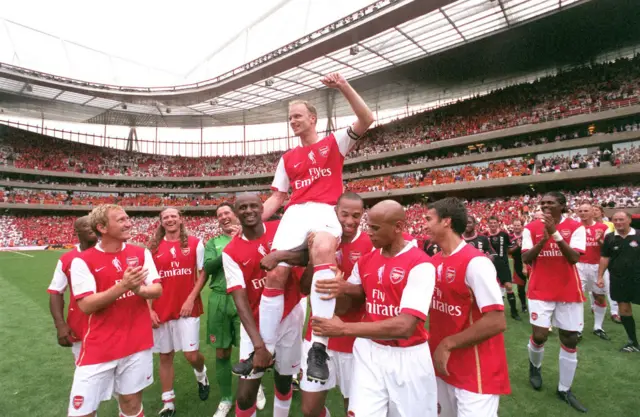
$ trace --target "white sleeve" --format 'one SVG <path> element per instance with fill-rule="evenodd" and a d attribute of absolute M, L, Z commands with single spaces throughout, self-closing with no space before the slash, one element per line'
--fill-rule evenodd
<path fill-rule="evenodd" d="M 231 293 L 232 291 L 246 287 L 243 273 L 236 261 L 231 258 L 227 253 L 223 252 L 222 255 L 223 267 L 227 284 L 227 293 Z"/>
<path fill-rule="evenodd" d="M 354 266 L 352 270 L 351 274 L 347 280 L 348 283 L 355 285 L 362 285 L 361 278 L 359 272 L 359 262 L 357 262 Z"/>
<path fill-rule="evenodd" d="M 416 317 L 423 321 L 426 321 L 430 304 L 432 299 L 435 286 L 435 277 L 436 271 L 434 266 L 430 263 L 425 262 L 417 265 L 410 270 L 407 279 L 407 283 L 403 291 L 400 303 L 400 313 L 408 314 Z"/>
<path fill-rule="evenodd" d="M 482 313 L 493 311 L 503 311 L 504 307 L 501 290 L 497 278 L 497 273 L 493 263 L 488 257 L 476 257 L 471 260 L 467 266 L 465 280 L 466 285 L 470 288 L 474 295 L 477 304 Z"/>
<path fill-rule="evenodd" d="M 522 236 L 522 243 L 521 250 L 524 251 L 532 249 L 534 245 L 533 245 L 531 233 L 529 229 L 525 228 L 523 231 Z"/>
<path fill-rule="evenodd" d="M 290 180 L 287 174 L 284 164 L 284 159 L 281 157 L 278 163 L 272 184 L 271 188 L 275 191 L 288 192 L 290 187 Z"/>
<path fill-rule="evenodd" d="M 47 292 L 55 294 L 63 294 L 66 289 L 68 284 L 68 280 L 66 276 L 62 270 L 62 261 L 58 260 L 53 276 L 52 280 L 49 286 Z"/>
<path fill-rule="evenodd" d="M 199 239 L 196 250 L 196 266 L 199 271 L 203 270 L 204 264 L 204 255 L 205 249 L 201 239 L 200 241 Z"/>
<path fill-rule="evenodd" d="M 151 285 L 155 283 L 159 283 L 161 280 L 151 253 L 148 249 L 144 249 L 144 262 L 143 269 L 148 269 L 148 275 L 145 281 L 145 285 Z"/>
<path fill-rule="evenodd" d="M 586 230 L 584 226 L 581 226 L 575 230 L 572 234 L 570 241 L 570 247 L 583 254 L 586 250 Z"/>
<path fill-rule="evenodd" d="M 72 289 L 75 299 L 80 299 L 97 292 L 95 278 L 94 277 L 85 261 L 79 258 L 74 258 L 70 268 Z"/>
<path fill-rule="evenodd" d="M 340 151 L 343 156 L 346 156 L 350 149 L 355 144 L 355 140 L 349 134 L 350 128 L 344 128 L 346 129 L 341 129 L 333 133 L 333 135 Z M 352 135 L 356 136 L 355 135 L 351 129 Z"/>
<path fill-rule="evenodd" d="M 611 233 L 611 231 L 607 226 L 607 230 L 606 228 L 604 235 L 605 236 Z"/>

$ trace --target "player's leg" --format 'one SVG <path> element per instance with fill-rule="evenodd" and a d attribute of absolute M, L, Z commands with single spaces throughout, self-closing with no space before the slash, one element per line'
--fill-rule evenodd
<path fill-rule="evenodd" d="M 274 373 L 274 400 L 273 417 L 288 417 L 291 405 L 293 392 L 292 389 L 292 375 L 280 375 L 276 370 Z"/>
<path fill-rule="evenodd" d="M 115 368 L 118 361 L 110 361 L 112 362 L 102 364 L 79 366 L 75 368 L 73 383 L 71 388 L 68 412 L 68 417 L 91 417 L 96 416 L 96 412 L 99 406 L 100 402 L 109 400 L 113 392 L 115 377 Z"/>
<path fill-rule="evenodd" d="M 590 288 L 591 288 L 594 300 L 594 328 L 593 333 L 602 339 L 609 341 L 610 339 L 603 328 L 604 319 L 606 315 L 606 310 L 607 306 L 606 301 L 606 288 L 599 288 L 597 285 L 598 265 L 589 265 L 590 270 L 588 274 L 589 284 Z"/>
<path fill-rule="evenodd" d="M 198 385 L 198 390 L 199 398 L 204 401 L 208 399 L 210 388 L 204 356 L 199 350 L 199 345 L 200 317 L 184 317 L 177 320 L 176 326 L 178 330 L 181 341 L 181 349 L 184 353 L 185 359 L 189 362 L 193 369 Z"/>
<path fill-rule="evenodd" d="M 503 284 L 506 291 L 506 295 L 510 308 L 511 312 L 511 316 L 514 320 L 518 321 L 522 320 L 518 312 L 515 295 L 513 290 L 513 286 L 511 282 L 511 275 L 509 271 L 509 273 L 505 272 L 505 280 Z M 506 279 L 508 276 L 508 282 Z"/>
<path fill-rule="evenodd" d="M 577 347 L 579 341 L 578 330 L 584 319 L 584 308 L 583 303 L 558 303 L 554 317 L 554 323 L 559 329 L 559 337 L 561 345 L 559 356 L 559 380 L 557 394 L 560 399 L 579 411 L 586 412 L 587 410 L 577 399 L 572 392 L 571 388 L 578 364 Z"/>
<path fill-rule="evenodd" d="M 334 355 L 329 362 L 329 378 L 325 384 L 319 384 L 311 381 L 306 377 L 307 371 L 307 354 L 312 343 L 305 340 L 302 346 L 302 354 L 301 361 L 302 375 L 300 383 L 301 395 L 301 407 L 304 417 L 318 417 L 323 414 L 328 391 L 336 386 L 337 370 L 336 371 L 337 360 Z"/>
<path fill-rule="evenodd" d="M 118 399 L 121 417 L 139 417 L 144 416 L 142 401 L 143 389 L 153 384 L 153 358 L 151 350 L 145 350 L 128 356 L 117 361 L 115 380 L 115 391 L 118 395 Z"/>
<path fill-rule="evenodd" d="M 638 343 L 636 331 L 636 326 L 634 318 L 632 312 L 632 306 L 630 302 L 625 302 L 619 301 L 619 307 L 620 317 L 626 333 L 628 337 L 628 342 L 621 348 L 620 352 L 640 352 L 640 346 Z"/>
<path fill-rule="evenodd" d="M 349 399 L 351 395 L 351 389 L 353 377 L 353 353 L 335 352 L 334 351 L 332 361 L 334 361 L 335 377 L 336 382 L 340 388 L 340 392 L 342 393 L 345 413 L 347 413 L 349 405 Z"/>
<path fill-rule="evenodd" d="M 216 380 L 220 394 L 220 402 L 214 415 L 216 417 L 225 417 L 233 407 L 232 374 L 232 365 L 231 361 L 232 345 L 239 346 L 239 319 L 232 299 L 229 295 L 212 292 L 209 296 L 208 302 L 207 325 L 207 341 L 216 351 Z"/>
<path fill-rule="evenodd" d="M 529 306 L 530 322 L 532 325 L 532 334 L 530 338 L 528 346 L 529 358 L 529 377 L 530 383 L 535 390 L 540 390 L 542 386 L 542 379 L 541 370 L 544 354 L 544 345 L 548 339 L 549 329 L 551 325 L 551 321 L 555 308 L 556 303 L 529 299 Z"/>
<path fill-rule="evenodd" d="M 384 371 L 385 384 L 389 395 L 389 417 L 438 417 L 437 384 L 429 347 L 427 343 L 410 347 L 379 349 L 380 354 L 374 356 L 377 362 L 386 360 Z"/>
<path fill-rule="evenodd" d="M 457 417 L 457 402 L 455 394 L 455 387 L 448 384 L 441 379 L 436 377 L 437 388 L 438 410 L 438 417 Z"/>
<path fill-rule="evenodd" d="M 241 377 L 238 382 L 236 396 L 236 408 L 235 413 L 236 417 L 256 417 L 256 401 L 257 395 L 261 382 L 261 377 L 253 379 L 249 378 Z"/>
<path fill-rule="evenodd" d="M 173 389 L 174 375 L 174 360 L 175 352 L 171 351 L 167 353 L 159 353 L 159 375 L 162 393 L 161 398 L 163 403 L 163 407 L 160 412 L 160 416 L 165 417 L 169 417 L 175 415 L 175 393 Z M 168 323 L 164 323 L 161 325 L 165 325 Z"/>
<path fill-rule="evenodd" d="M 517 293 L 521 304 L 521 308 L 523 313 L 527 313 L 528 311 L 527 307 L 526 292 L 526 277 L 522 270 L 522 266 L 514 265 L 514 270 L 512 278 L 512 284 L 517 286 Z"/>
<path fill-rule="evenodd" d="M 349 412 L 347 415 L 359 416 L 382 417 L 387 417 L 389 405 L 389 394 L 386 388 L 381 366 L 385 362 L 377 363 L 372 355 L 372 341 L 364 339 L 356 339 L 354 346 L 354 352 L 353 383 L 349 405 Z"/>
<path fill-rule="evenodd" d="M 610 314 L 612 321 L 618 324 L 623 324 L 619 314 L 619 309 L 618 302 L 613 299 L 611 295 L 610 276 L 609 272 L 610 271 L 606 270 L 603 275 L 603 280 L 604 278 L 606 292 L 610 309 Z"/>

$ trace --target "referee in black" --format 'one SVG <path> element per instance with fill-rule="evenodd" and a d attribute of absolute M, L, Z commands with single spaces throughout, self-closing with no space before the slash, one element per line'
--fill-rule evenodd
<path fill-rule="evenodd" d="M 630 214 L 624 211 L 618 211 L 611 217 L 615 227 L 615 231 L 606 235 L 601 250 L 601 257 L 599 267 L 597 284 L 601 289 L 605 285 L 603 274 L 608 268 L 610 275 L 610 292 L 611 298 L 619 303 L 619 311 L 621 319 L 629 340 L 619 351 L 624 352 L 640 352 L 640 347 L 637 340 L 635 323 L 632 313 L 632 304 L 640 304 L 640 235 L 631 226 L 632 218 Z"/>

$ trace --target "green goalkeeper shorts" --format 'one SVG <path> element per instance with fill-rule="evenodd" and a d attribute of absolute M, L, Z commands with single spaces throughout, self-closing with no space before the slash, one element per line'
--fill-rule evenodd
<path fill-rule="evenodd" d="M 225 349 L 229 348 L 233 345 L 239 347 L 240 325 L 240 321 L 235 304 L 231 295 L 223 294 L 212 292 L 209 297 L 208 304 L 207 333 L 207 343 L 211 345 L 216 349 Z"/>

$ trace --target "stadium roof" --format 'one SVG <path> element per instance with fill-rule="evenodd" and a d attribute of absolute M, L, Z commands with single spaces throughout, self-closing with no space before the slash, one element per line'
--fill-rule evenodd
<path fill-rule="evenodd" d="M 286 102 L 296 97 L 329 100 L 319 80 L 323 74 L 338 71 L 350 79 L 363 78 L 511 28 L 589 0 L 434 0 L 381 0 L 216 77 L 205 81 L 169 87 L 130 87 L 97 83 L 92 80 L 78 80 L 3 63 L 0 67 L 0 106 L 18 115 L 66 121 L 143 126 L 189 127 L 214 126 L 284 120 Z M 273 114 L 277 112 L 282 108 L 282 117 Z M 233 48 L 233 41 L 226 46 Z M 224 55 L 225 47 L 219 53 Z"/>

